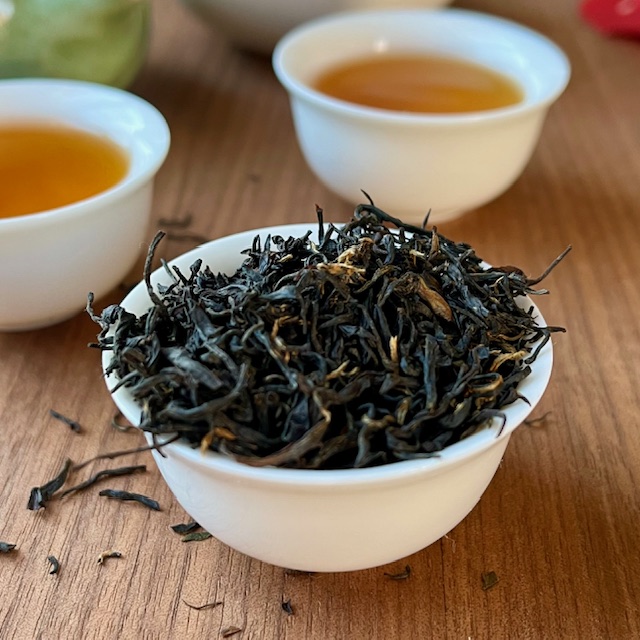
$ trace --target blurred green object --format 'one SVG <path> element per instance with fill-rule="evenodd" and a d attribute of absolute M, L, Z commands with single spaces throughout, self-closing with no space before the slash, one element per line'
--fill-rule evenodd
<path fill-rule="evenodd" d="M 0 0 L 0 78 L 35 77 L 54 77 L 91 81 L 123 88 L 132 82 L 144 61 L 148 45 L 151 7 L 149 0 Z"/>

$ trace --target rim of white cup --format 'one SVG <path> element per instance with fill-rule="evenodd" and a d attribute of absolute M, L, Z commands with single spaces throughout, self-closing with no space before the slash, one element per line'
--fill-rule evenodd
<path fill-rule="evenodd" d="M 0 128 L 10 122 L 24 124 L 46 122 L 48 126 L 58 123 L 67 128 L 75 128 L 72 122 L 53 117 L 47 111 L 46 95 L 51 89 L 88 93 L 122 100 L 129 107 L 134 107 L 139 113 L 144 124 L 145 130 L 152 131 L 156 153 L 148 156 L 148 161 L 134 170 L 131 162 L 125 176 L 113 186 L 90 197 L 62 206 L 37 212 L 4 218 L 0 218 L 0 231 L 37 225 L 55 218 L 59 222 L 88 212 L 97 206 L 104 207 L 128 194 L 150 179 L 160 168 L 167 156 L 170 145 L 170 129 L 165 119 L 158 109 L 142 98 L 125 90 L 97 83 L 75 80 L 51 78 L 23 78 L 4 80 L 0 83 L 0 101 L 4 95 L 17 90 L 41 90 L 43 101 L 42 113 L 36 116 L 32 115 L 22 118 L 18 116 L 5 121 L 0 114 Z M 118 146 L 111 136 L 98 128 L 77 127 L 82 131 L 104 136 Z M 149 137 L 151 133 L 146 133 L 144 137 Z"/>
<path fill-rule="evenodd" d="M 489 14 L 457 8 L 444 7 L 440 8 L 417 8 L 349 11 L 331 14 L 311 20 L 296 27 L 283 36 L 275 46 L 272 57 L 272 65 L 277 78 L 289 93 L 326 110 L 359 118 L 365 120 L 414 126 L 419 125 L 456 126 L 473 125 L 499 119 L 511 119 L 552 104 L 562 93 L 570 80 L 571 68 L 569 59 L 561 48 L 546 36 L 530 28 L 510 20 Z M 318 91 L 291 73 L 287 65 L 286 58 L 292 48 L 309 36 L 338 25 L 352 23 L 356 29 L 359 21 L 378 21 L 383 25 L 394 17 L 402 17 L 410 21 L 430 18 L 472 21 L 479 30 L 484 25 L 493 25 L 510 31 L 515 37 L 531 40 L 544 47 L 557 58 L 558 65 L 556 81 L 543 95 L 535 99 L 525 94 L 523 100 L 513 105 L 488 110 L 450 114 L 438 114 L 399 112 L 356 104 L 335 98 Z M 469 60 L 468 56 L 461 55 L 460 59 Z M 454 55 L 447 51 L 447 58 Z"/>

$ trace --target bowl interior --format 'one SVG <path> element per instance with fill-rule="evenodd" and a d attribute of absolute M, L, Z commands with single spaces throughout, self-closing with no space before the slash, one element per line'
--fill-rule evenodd
<path fill-rule="evenodd" d="M 529 414 L 540 400 L 548 383 L 552 367 L 552 343 L 548 341 L 533 364 L 531 374 L 520 384 L 519 391 L 529 402 L 519 400 L 503 409 L 507 421 L 501 432 L 497 423 L 445 448 L 438 457 L 398 462 L 371 468 L 320 471 L 291 469 L 251 467 L 214 452 L 202 453 L 188 445 L 177 443 L 170 446 L 180 450 L 180 456 L 188 459 L 196 465 L 212 465 L 226 473 L 276 482 L 333 483 L 349 477 L 351 483 L 357 478 L 362 482 L 421 471 L 427 468 L 437 468 L 456 463 L 495 445 L 497 439 L 508 437 L 512 432 Z M 203 259 L 203 267 L 208 264 L 213 272 L 233 273 L 245 257 L 240 253 L 250 245 L 257 234 L 264 240 L 268 234 L 275 235 L 300 237 L 310 230 L 314 230 L 310 237 L 317 239 L 316 224 L 292 224 L 247 231 L 212 241 L 187 252 L 169 263 L 186 273 L 197 259 Z M 123 300 L 122 307 L 139 316 L 145 313 L 151 306 L 145 283 L 140 281 Z M 115 391 L 112 395 L 114 401 L 125 417 L 135 426 L 140 423 L 140 407 L 125 387 Z M 160 268 L 152 274 L 151 280 L 154 285 L 172 283 L 164 268 Z M 521 302 L 527 308 L 533 306 L 539 324 L 544 324 L 544 318 L 528 297 Z M 105 351 L 102 356 L 103 369 L 107 367 L 111 358 L 111 352 Z M 112 374 L 106 378 L 107 388 L 112 389 L 118 381 Z"/>

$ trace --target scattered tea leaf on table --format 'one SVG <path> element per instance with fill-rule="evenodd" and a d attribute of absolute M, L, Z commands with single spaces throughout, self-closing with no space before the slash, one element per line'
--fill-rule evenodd
<path fill-rule="evenodd" d="M 88 479 L 83 482 L 69 488 L 60 494 L 60 499 L 71 493 L 81 491 L 92 486 L 103 478 L 110 478 L 142 472 L 146 472 L 146 465 L 135 465 L 110 469 L 106 469 L 99 471 Z"/>
<path fill-rule="evenodd" d="M 49 414 L 54 418 L 62 422 L 71 428 L 72 431 L 79 433 L 82 431 L 82 426 L 76 421 L 50 408 Z"/>
<path fill-rule="evenodd" d="M 183 535 L 192 532 L 200 528 L 199 522 L 191 521 L 191 522 L 172 525 L 169 526 L 175 533 Z"/>
<path fill-rule="evenodd" d="M 16 544 L 9 543 L 2 541 L 0 541 L 0 553 L 8 553 L 13 552 L 16 548 Z"/>
<path fill-rule="evenodd" d="M 493 571 L 492 571 L 482 573 L 481 577 L 482 583 L 482 589 L 486 591 L 494 587 L 499 581 L 497 574 Z"/>
<path fill-rule="evenodd" d="M 97 455 L 73 466 L 73 471 L 78 471 L 94 461 L 106 459 L 113 459 L 127 455 L 131 455 L 142 452 L 155 450 L 161 453 L 162 448 L 176 441 L 179 436 L 177 436 L 160 443 L 156 442 L 150 445 L 145 445 L 129 449 L 113 451 Z"/>
<path fill-rule="evenodd" d="M 136 427 L 126 420 L 123 415 L 121 411 L 117 411 L 112 418 L 110 423 L 113 428 L 119 431 L 123 432 L 127 432 L 136 429 Z"/>
<path fill-rule="evenodd" d="M 197 610 L 202 610 L 216 607 L 220 605 L 224 604 L 224 601 L 214 601 L 206 603 L 202 605 L 194 605 L 189 603 L 183 599 L 182 602 L 187 606 L 192 609 Z"/>
<path fill-rule="evenodd" d="M 136 502 L 152 510 L 162 511 L 158 502 L 144 495 L 136 493 L 121 490 L 109 489 L 104 489 L 99 492 L 99 496 L 105 497 L 122 501 L 131 501 Z"/>
<path fill-rule="evenodd" d="M 58 573 L 60 568 L 60 564 L 58 560 L 55 556 L 51 555 L 50 554 L 47 558 L 47 559 L 50 565 L 49 575 L 54 575 Z"/>
<path fill-rule="evenodd" d="M 409 578 L 411 574 L 411 567 L 407 564 L 402 572 L 395 573 L 391 573 L 385 572 L 384 575 L 392 580 L 405 580 Z"/>
<path fill-rule="evenodd" d="M 113 558 L 121 558 L 123 557 L 121 552 L 114 550 L 110 550 L 102 552 L 98 555 L 97 563 L 101 565 L 105 563 L 106 559 Z"/>
<path fill-rule="evenodd" d="M 226 638 L 230 637 L 241 632 L 242 630 L 243 629 L 236 626 L 230 626 L 221 630 L 221 637 Z"/>
<path fill-rule="evenodd" d="M 281 605 L 282 610 L 290 616 L 290 615 L 294 615 L 294 611 L 291 603 L 291 599 L 282 602 Z"/>
<path fill-rule="evenodd" d="M 70 459 L 66 459 L 61 470 L 52 480 L 41 486 L 32 488 L 27 507 L 30 510 L 36 511 L 47 506 L 45 505 L 64 484 L 66 480 L 73 463 Z"/>
<path fill-rule="evenodd" d="M 194 532 L 184 535 L 181 539 L 182 542 L 192 542 L 203 541 L 207 539 L 212 537 L 212 534 L 206 531 L 202 531 L 200 532 Z"/>

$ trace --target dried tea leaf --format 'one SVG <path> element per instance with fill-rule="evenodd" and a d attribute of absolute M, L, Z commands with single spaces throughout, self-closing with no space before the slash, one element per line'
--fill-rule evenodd
<path fill-rule="evenodd" d="M 82 431 L 82 426 L 76 421 L 58 412 L 53 409 L 50 409 L 49 414 L 54 418 L 60 421 L 69 426 L 72 431 L 79 433 Z"/>
<path fill-rule="evenodd" d="M 121 476 L 146 471 L 146 465 L 137 465 L 131 466 L 101 470 L 85 481 L 67 489 L 60 494 L 60 499 L 73 492 L 81 491 L 93 485 L 103 478 Z"/>
<path fill-rule="evenodd" d="M 126 420 L 123 415 L 121 411 L 117 411 L 113 416 L 111 420 L 111 426 L 118 431 L 125 432 L 136 429 L 136 427 Z"/>
<path fill-rule="evenodd" d="M 296 577 L 300 577 L 304 576 L 309 577 L 317 576 L 317 572 L 307 571 L 292 569 L 284 569 L 284 574 L 288 576 Z"/>
<path fill-rule="evenodd" d="M 96 460 L 109 459 L 113 459 L 142 452 L 155 450 L 162 454 L 162 448 L 175 442 L 180 438 L 179 434 L 163 442 L 155 442 L 150 445 L 146 445 L 129 449 L 114 451 L 97 455 L 73 466 L 73 471 L 78 471 Z"/>
<path fill-rule="evenodd" d="M 481 577 L 482 583 L 482 589 L 486 591 L 494 587 L 498 583 L 499 579 L 497 575 L 494 571 L 491 571 L 482 573 Z"/>
<path fill-rule="evenodd" d="M 225 638 L 230 637 L 241 632 L 242 630 L 243 629 L 236 626 L 230 626 L 221 630 L 221 637 Z"/>
<path fill-rule="evenodd" d="M 133 501 L 141 504 L 150 509 L 157 511 L 162 511 L 158 502 L 144 495 L 121 490 L 107 489 L 99 491 L 99 496 L 106 497 L 123 501 Z"/>
<path fill-rule="evenodd" d="M 182 542 L 187 542 L 202 541 L 212 537 L 212 534 L 206 531 L 202 531 L 198 532 L 193 532 L 183 536 L 181 539 Z"/>
<path fill-rule="evenodd" d="M 389 573 L 385 572 L 384 575 L 390 579 L 395 580 L 405 580 L 409 578 L 411 574 L 411 569 L 409 565 L 406 565 L 404 571 L 397 573 Z"/>
<path fill-rule="evenodd" d="M 200 528 L 200 526 L 196 521 L 191 521 L 191 522 L 172 525 L 170 527 L 175 533 L 183 535 L 194 531 Z"/>
<path fill-rule="evenodd" d="M 122 553 L 118 551 L 112 550 L 101 552 L 98 557 L 97 563 L 101 565 L 104 564 L 105 560 L 109 558 L 122 558 Z"/>
<path fill-rule="evenodd" d="M 47 559 L 50 564 L 50 568 L 49 572 L 50 576 L 58 573 L 60 568 L 60 564 L 56 557 L 52 555 L 48 555 Z"/>
<path fill-rule="evenodd" d="M 70 459 L 66 459 L 60 472 L 52 480 L 41 486 L 32 488 L 27 507 L 30 510 L 36 511 L 47 506 L 45 505 L 64 484 L 66 480 L 73 463 Z"/>
<path fill-rule="evenodd" d="M 197 610 L 202 610 L 216 607 L 220 605 L 224 604 L 224 601 L 214 601 L 206 603 L 202 605 L 194 605 L 187 602 L 183 598 L 182 602 L 187 606 L 192 609 Z"/>
<path fill-rule="evenodd" d="M 291 599 L 282 602 L 281 605 L 282 610 L 290 616 L 290 615 L 294 615 L 294 611 L 291 603 Z"/>
<path fill-rule="evenodd" d="M 16 548 L 16 544 L 9 543 L 2 541 L 0 541 L 0 553 L 9 553 L 15 550 Z"/>

